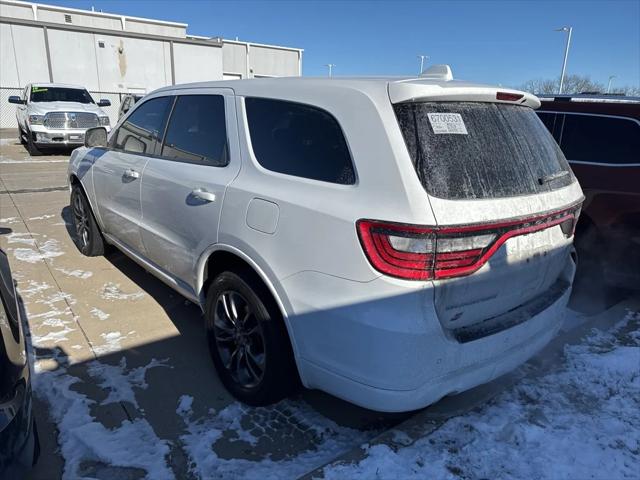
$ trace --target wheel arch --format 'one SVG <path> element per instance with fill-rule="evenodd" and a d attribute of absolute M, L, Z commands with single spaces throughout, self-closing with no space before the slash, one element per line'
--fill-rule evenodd
<path fill-rule="evenodd" d="M 306 385 L 303 373 L 299 367 L 298 356 L 298 348 L 292 330 L 288 313 L 289 310 L 287 300 L 280 295 L 276 286 L 265 271 L 254 259 L 238 248 L 224 244 L 217 244 L 212 246 L 202 254 L 198 269 L 196 290 L 202 309 L 206 303 L 206 292 L 210 283 L 217 273 L 228 270 L 233 271 L 248 269 L 264 286 L 270 294 L 282 317 L 293 354 L 298 374 L 303 384 Z"/>

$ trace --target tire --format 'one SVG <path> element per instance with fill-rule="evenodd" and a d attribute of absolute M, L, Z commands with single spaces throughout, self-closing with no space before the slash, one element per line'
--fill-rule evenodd
<path fill-rule="evenodd" d="M 220 379 L 229 392 L 240 401 L 253 406 L 262 406 L 272 404 L 292 394 L 299 387 L 299 379 L 285 325 L 277 305 L 268 291 L 250 270 L 236 272 L 226 271 L 218 275 L 213 281 L 208 289 L 205 313 L 205 330 L 210 353 Z"/>
<path fill-rule="evenodd" d="M 42 153 L 38 147 L 36 145 L 33 140 L 31 132 L 27 132 L 26 137 L 27 135 L 27 142 L 26 146 L 28 153 L 32 156 L 37 156 L 42 155 Z"/>
<path fill-rule="evenodd" d="M 98 226 L 85 195 L 80 185 L 74 184 L 72 188 L 70 201 L 75 234 L 73 240 L 76 246 L 81 253 L 86 256 L 99 256 L 104 254 L 104 241 Z"/>
<path fill-rule="evenodd" d="M 26 135 L 22 129 L 22 128 L 19 124 L 18 126 L 18 131 L 19 135 L 18 139 L 21 145 L 25 145 L 26 143 L 25 139 Z"/>

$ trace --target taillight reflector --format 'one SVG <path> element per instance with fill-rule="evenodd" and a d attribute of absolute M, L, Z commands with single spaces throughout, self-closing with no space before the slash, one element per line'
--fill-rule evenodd
<path fill-rule="evenodd" d="M 484 265 L 488 260 L 509 238 L 546 229 L 556 225 L 561 225 L 563 233 L 569 237 L 573 234 L 573 228 L 567 229 L 568 225 L 575 226 L 580 209 L 580 204 L 570 208 L 544 215 L 496 223 L 470 225 L 459 227 L 433 227 L 401 224 L 374 220 L 361 220 L 357 222 L 357 229 L 363 249 L 372 266 L 382 273 L 395 277 L 410 280 L 424 280 L 456 277 L 471 274 Z"/>

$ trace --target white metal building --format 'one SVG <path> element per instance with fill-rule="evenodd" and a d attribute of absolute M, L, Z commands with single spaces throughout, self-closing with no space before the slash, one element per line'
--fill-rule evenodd
<path fill-rule="evenodd" d="M 39 4 L 14 0 L 0 0 L 0 128 L 15 127 L 15 106 L 6 103 L 9 95 L 18 95 L 28 82 L 57 82 L 84 85 L 95 98 L 109 98 L 113 103 L 108 112 L 114 122 L 122 93 L 131 92 L 147 92 L 163 86 L 179 83 L 221 79 L 286 76 L 301 76 L 302 49 L 188 35 L 187 24 Z"/>

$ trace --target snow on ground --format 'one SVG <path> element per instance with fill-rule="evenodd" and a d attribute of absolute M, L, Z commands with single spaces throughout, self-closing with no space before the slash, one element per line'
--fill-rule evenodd
<path fill-rule="evenodd" d="M 109 429 L 96 420 L 90 413 L 90 408 L 95 402 L 72 388 L 80 379 L 67 373 L 63 359 L 58 358 L 60 367 L 51 371 L 39 370 L 37 362 L 33 381 L 35 393 L 50 403 L 49 415 L 55 422 L 59 431 L 58 440 L 60 451 L 65 461 L 63 479 L 70 479 L 86 478 L 82 473 L 83 462 L 95 461 L 118 467 L 139 468 L 145 471 L 149 480 L 167 480 L 175 478 L 167 464 L 166 456 L 169 452 L 169 443 L 158 438 L 153 429 L 146 419 L 125 420 L 117 427 Z M 101 381 L 100 385 L 109 391 L 108 402 L 129 398 L 132 386 L 144 388 L 144 374 L 150 368 L 159 366 L 160 362 L 154 361 L 149 365 L 125 374 L 126 363 L 121 363 L 119 368 L 106 365 L 99 366 L 97 361 L 92 364 L 91 370 Z M 135 383 L 131 385 L 124 385 L 123 378 L 133 379 Z"/>
<path fill-rule="evenodd" d="M 100 335 L 104 342 L 102 345 L 94 346 L 93 349 L 94 353 L 99 356 L 114 352 L 121 350 L 121 342 L 131 335 L 135 334 L 135 331 L 131 331 L 126 334 L 123 334 L 119 331 L 112 331 L 114 332 L 102 333 Z"/>
<path fill-rule="evenodd" d="M 110 282 L 104 285 L 102 289 L 101 296 L 103 299 L 110 300 L 138 300 L 144 296 L 144 292 L 125 293 L 120 289 L 120 285 Z"/>
<path fill-rule="evenodd" d="M 159 361 L 153 358 L 150 363 L 145 366 L 132 369 L 128 372 L 126 358 L 123 356 L 118 366 L 110 365 L 97 361 L 91 362 L 88 368 L 89 375 L 97 380 L 98 386 L 109 391 L 107 398 L 100 403 L 103 405 L 119 402 L 128 402 L 137 408 L 139 407 L 134 394 L 133 387 L 140 389 L 146 389 L 148 386 L 145 379 L 146 374 L 149 369 L 159 367 L 168 367 L 167 360 Z"/>
<path fill-rule="evenodd" d="M 481 408 L 449 420 L 433 433 L 409 446 L 394 451 L 384 444 L 367 447 L 367 457 L 357 464 L 333 465 L 324 469 L 326 479 L 390 478 L 419 479 L 429 478 L 448 479 L 473 478 L 508 479 L 609 479 L 638 478 L 640 470 L 640 313 L 630 313 L 609 332 L 595 331 L 580 345 L 566 345 L 564 352 L 564 365 L 541 377 L 528 377 Z"/>
<path fill-rule="evenodd" d="M 111 315 L 107 313 L 100 309 L 96 307 L 93 307 L 90 311 L 91 315 L 96 318 L 102 321 L 107 320 L 110 316 Z"/>
<path fill-rule="evenodd" d="M 30 248 L 14 248 L 13 253 L 14 257 L 18 260 L 30 263 L 36 263 L 42 260 L 56 257 L 64 254 L 59 247 L 59 242 L 54 239 L 50 239 L 39 245 L 37 250 Z"/>
<path fill-rule="evenodd" d="M 191 408 L 193 398 L 186 396 L 180 398 L 176 412 L 184 421 L 187 433 L 181 436 L 182 446 L 188 455 L 190 462 L 190 471 L 199 479 L 224 479 L 265 480 L 294 479 L 329 461 L 346 450 L 370 438 L 371 434 L 339 426 L 314 410 L 301 400 L 285 400 L 274 406 L 253 408 L 242 405 L 236 402 L 218 412 L 210 410 L 209 415 L 194 420 Z M 246 442 L 250 447 L 256 447 L 262 442 L 284 442 L 297 438 L 304 439 L 313 438 L 310 449 L 307 444 L 301 451 L 276 460 L 268 457 L 257 460 L 237 458 L 228 459 L 218 456 L 212 446 L 231 431 L 238 441 Z M 271 434 L 282 434 L 282 425 L 288 425 L 292 431 L 288 433 L 289 439 L 283 435 L 273 438 Z"/>
<path fill-rule="evenodd" d="M 70 270 L 63 268 L 56 268 L 56 270 L 68 276 L 78 278 L 84 280 L 85 280 L 89 278 L 94 274 L 90 271 L 86 271 L 78 269 L 74 270 Z"/>

